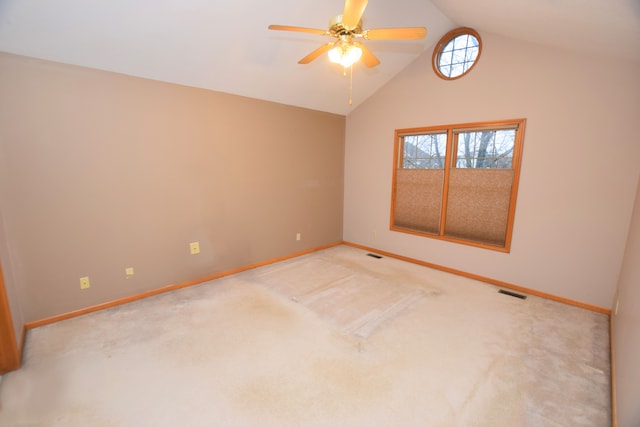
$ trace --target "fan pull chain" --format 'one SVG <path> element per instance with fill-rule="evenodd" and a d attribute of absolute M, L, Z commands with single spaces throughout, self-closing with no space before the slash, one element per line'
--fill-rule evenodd
<path fill-rule="evenodd" d="M 350 68 L 350 74 L 349 79 L 350 77 L 349 90 L 349 105 L 352 106 L 352 102 L 353 84 L 353 65 L 351 65 Z"/>

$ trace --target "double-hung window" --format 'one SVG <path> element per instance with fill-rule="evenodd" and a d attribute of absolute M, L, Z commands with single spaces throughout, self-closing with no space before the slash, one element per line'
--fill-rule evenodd
<path fill-rule="evenodd" d="M 391 218 L 391 230 L 416 234 L 508 252 L 510 248 L 525 126 L 525 119 L 396 130 Z"/>

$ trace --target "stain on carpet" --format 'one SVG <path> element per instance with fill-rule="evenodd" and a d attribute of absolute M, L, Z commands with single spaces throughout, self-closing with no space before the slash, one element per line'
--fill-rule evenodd
<path fill-rule="evenodd" d="M 256 277 L 264 287 L 303 305 L 337 328 L 344 334 L 358 340 L 366 339 L 414 305 L 427 297 L 437 296 L 440 292 L 427 286 L 417 278 L 406 274 L 392 282 L 386 278 L 394 273 L 389 269 L 386 276 L 379 273 L 369 274 L 361 267 L 347 259 L 329 260 L 319 259 L 297 260 L 277 265 L 273 269 L 264 267 Z M 372 260 L 383 264 L 385 260 Z M 379 269 L 386 267 L 382 265 Z"/>

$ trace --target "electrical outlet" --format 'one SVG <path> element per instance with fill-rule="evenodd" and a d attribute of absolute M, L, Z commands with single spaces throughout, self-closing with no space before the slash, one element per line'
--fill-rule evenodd
<path fill-rule="evenodd" d="M 193 242 L 191 243 L 190 244 L 190 252 L 192 255 L 200 253 L 200 251 L 199 242 Z"/>
<path fill-rule="evenodd" d="M 126 276 L 131 276 L 135 274 L 134 269 L 133 267 L 129 267 L 125 269 L 125 272 Z"/>
<path fill-rule="evenodd" d="M 296 241 L 300 241 L 301 239 L 301 233 L 299 232 L 297 233 L 296 234 Z"/>
<path fill-rule="evenodd" d="M 90 282 L 89 277 L 84 277 L 80 278 L 80 288 L 82 289 L 86 289 L 90 288 Z"/>

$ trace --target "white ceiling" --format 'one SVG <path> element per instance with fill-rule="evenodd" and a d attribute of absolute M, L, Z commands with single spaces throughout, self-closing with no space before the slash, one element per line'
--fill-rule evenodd
<path fill-rule="evenodd" d="M 322 57 L 307 65 L 296 64 L 298 60 L 327 41 L 326 37 L 309 34 L 267 30 L 269 23 L 327 29 L 332 17 L 342 12 L 345 0 L 244 0 L 0 0 L 0 51 L 13 53 L 235 94 L 345 115 L 426 50 L 430 51 L 440 37 L 449 30 L 458 26 L 471 26 L 481 33 L 492 33 L 543 44 L 640 62 L 640 0 L 370 0 L 363 16 L 364 29 L 409 26 L 425 26 L 428 30 L 427 39 L 418 41 L 367 41 L 367 46 L 381 59 L 381 65 L 369 70 L 361 64 L 354 65 L 353 88 L 353 106 L 349 106 L 349 79 L 343 76 L 343 69 Z"/>

